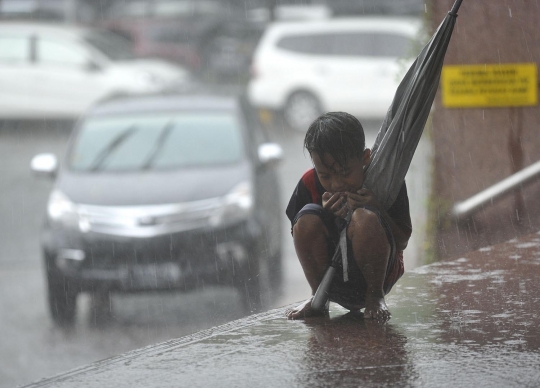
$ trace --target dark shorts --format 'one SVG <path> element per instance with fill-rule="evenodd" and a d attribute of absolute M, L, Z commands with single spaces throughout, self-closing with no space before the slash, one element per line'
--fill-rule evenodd
<path fill-rule="evenodd" d="M 367 285 L 364 277 L 354 259 L 352 245 L 351 241 L 347 237 L 347 246 L 348 272 L 349 280 L 344 283 L 343 276 L 343 271 L 341 262 L 337 267 L 329 292 L 329 299 L 349 309 L 357 309 L 365 307 L 365 296 Z M 393 286 L 404 273 L 403 252 L 396 249 L 394 238 L 389 225 L 381 216 L 377 209 L 370 207 L 366 207 L 366 209 L 376 213 L 382 226 L 386 234 L 391 248 L 387 268 L 385 280 L 383 287 L 385 294 L 388 294 Z M 300 217 L 306 214 L 311 214 L 319 216 L 329 232 L 328 256 L 330 261 L 339 242 L 340 230 L 345 227 L 344 220 L 337 218 L 330 213 L 323 210 L 322 206 L 315 204 L 307 204 L 298 212 L 293 221 L 293 227 Z"/>

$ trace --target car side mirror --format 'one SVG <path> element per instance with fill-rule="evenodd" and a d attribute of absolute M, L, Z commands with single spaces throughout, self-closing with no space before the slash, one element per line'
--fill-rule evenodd
<path fill-rule="evenodd" d="M 57 159 L 55 155 L 51 153 L 43 153 L 37 155 L 32 158 L 30 165 L 32 171 L 38 176 L 44 176 L 48 178 L 55 178 L 58 168 L 58 163 Z"/>
<path fill-rule="evenodd" d="M 259 161 L 262 166 L 272 166 L 278 164 L 283 158 L 283 151 L 280 145 L 273 143 L 262 143 L 258 148 L 258 155 Z"/>

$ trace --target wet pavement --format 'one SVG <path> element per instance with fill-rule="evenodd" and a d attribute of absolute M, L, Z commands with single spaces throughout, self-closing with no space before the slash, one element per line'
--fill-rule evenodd
<path fill-rule="evenodd" d="M 387 324 L 377 324 L 349 314 L 338 306 L 331 303 L 330 318 L 314 318 L 304 321 L 289 321 L 284 318 L 284 311 L 288 306 L 228 323 L 208 330 L 134 351 L 80 368 L 36 383 L 30 386 L 79 387 L 252 387 L 256 386 L 323 387 L 345 386 L 476 387 L 540 387 L 540 232 L 492 247 L 486 247 L 451 261 L 420 267 L 404 275 L 387 298 L 393 317 Z"/>

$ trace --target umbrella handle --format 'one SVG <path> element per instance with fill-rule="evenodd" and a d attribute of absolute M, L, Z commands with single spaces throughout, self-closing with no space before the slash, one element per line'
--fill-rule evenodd
<path fill-rule="evenodd" d="M 457 13 L 460 6 L 461 6 L 462 0 L 456 0 L 450 12 L 449 13 L 454 16 L 457 16 Z"/>
<path fill-rule="evenodd" d="M 334 266 L 329 266 L 322 280 L 313 297 L 311 304 L 312 309 L 318 312 L 322 312 L 325 307 L 328 300 L 328 293 L 336 270 Z"/>

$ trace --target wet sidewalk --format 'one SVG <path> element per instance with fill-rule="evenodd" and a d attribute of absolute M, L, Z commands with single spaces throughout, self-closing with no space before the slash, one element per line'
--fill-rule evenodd
<path fill-rule="evenodd" d="M 34 387 L 201 387 L 328 387 L 351 386 L 373 387 L 390 386 L 430 387 L 540 387 L 540 234 L 534 234 L 492 247 L 484 248 L 452 261 L 421 267 L 406 274 L 398 283 L 387 299 L 394 318 L 382 326 L 350 315 L 332 303 L 330 318 L 315 318 L 305 321 L 287 321 L 284 317 L 285 307 L 249 317 L 191 335 L 134 351 L 80 368 L 30 385 Z"/>

